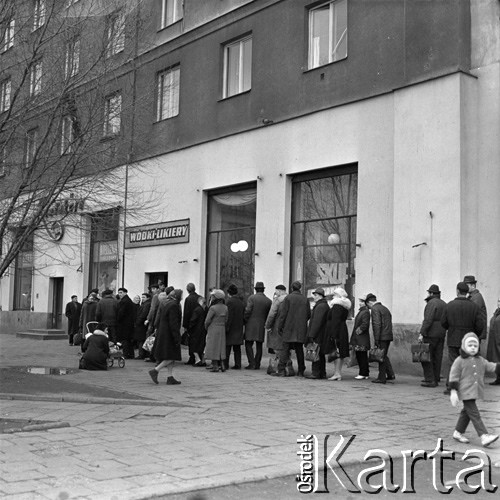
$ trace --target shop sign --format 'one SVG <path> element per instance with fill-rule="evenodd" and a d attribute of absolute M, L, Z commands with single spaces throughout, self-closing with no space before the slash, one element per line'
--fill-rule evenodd
<path fill-rule="evenodd" d="M 190 219 L 180 220 L 142 226 L 132 227 L 126 229 L 126 236 L 125 247 L 130 248 L 151 246 L 181 243 L 185 243 L 189 242 Z"/>

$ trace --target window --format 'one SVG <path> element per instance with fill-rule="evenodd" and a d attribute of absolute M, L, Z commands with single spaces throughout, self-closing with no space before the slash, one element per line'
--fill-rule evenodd
<path fill-rule="evenodd" d="M 161 30 L 162 29 L 182 19 L 183 15 L 183 0 L 162 0 L 161 26 Z"/>
<path fill-rule="evenodd" d="M 25 168 L 30 168 L 34 161 L 36 153 L 37 148 L 37 144 L 38 134 L 37 129 L 33 129 L 28 131 L 26 135 L 25 150 Z"/>
<path fill-rule="evenodd" d="M 4 24 L 1 28 L 3 32 L 3 36 L 0 51 L 6 51 L 14 45 L 14 40 L 15 20 L 12 18 Z"/>
<path fill-rule="evenodd" d="M 34 7 L 34 14 L 33 18 L 34 18 L 33 30 L 36 30 L 42 26 L 45 22 L 46 8 L 45 4 L 45 0 L 35 0 Z"/>
<path fill-rule="evenodd" d="M 16 259 L 15 264 L 14 297 L 14 310 L 30 310 L 31 307 L 32 291 L 33 259 L 33 236 L 23 245 L 23 246 Z"/>
<path fill-rule="evenodd" d="M 157 115 L 157 120 L 163 120 L 175 116 L 179 114 L 179 95 L 180 73 L 180 65 L 171 69 L 161 72 L 158 76 L 158 92 Z"/>
<path fill-rule="evenodd" d="M 340 0 L 326 3 L 309 11 L 309 69 L 338 61 L 347 57 L 347 0 Z"/>
<path fill-rule="evenodd" d="M 229 44 L 224 47 L 224 64 L 223 87 L 223 96 L 224 98 L 244 92 L 251 88 L 251 75 L 252 53 L 252 37 L 247 37 Z"/>
<path fill-rule="evenodd" d="M 110 57 L 124 50 L 125 32 L 125 18 L 124 13 L 121 11 L 113 14 L 108 17 L 107 32 L 107 39 L 106 56 Z"/>
<path fill-rule="evenodd" d="M 110 136 L 119 134 L 121 126 L 121 94 L 115 94 L 107 98 L 106 97 L 105 106 L 104 131 L 104 136 Z"/>
<path fill-rule="evenodd" d="M 62 155 L 71 153 L 73 150 L 73 143 L 75 138 L 74 127 L 73 119 L 69 116 L 65 116 L 62 120 L 61 133 L 61 153 Z"/>
<path fill-rule="evenodd" d="M 67 43 L 66 47 L 65 64 L 65 77 L 70 78 L 74 76 L 78 73 L 79 69 L 80 49 L 80 40 L 76 38 Z"/>
<path fill-rule="evenodd" d="M 0 144 L 0 177 L 2 177 L 6 175 L 7 169 L 7 149 L 6 144 Z"/>
<path fill-rule="evenodd" d="M 42 75 L 42 62 L 38 61 L 33 64 L 31 68 L 30 81 L 30 96 L 34 96 L 38 95 L 41 91 Z"/>
<path fill-rule="evenodd" d="M 10 107 L 11 101 L 11 80 L 7 79 L 0 83 L 0 113 L 7 111 Z"/>

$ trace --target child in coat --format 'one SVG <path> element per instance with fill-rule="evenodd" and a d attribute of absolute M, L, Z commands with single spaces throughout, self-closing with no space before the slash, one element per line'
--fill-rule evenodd
<path fill-rule="evenodd" d="M 450 371 L 450 387 L 451 391 L 450 398 L 451 403 L 455 408 L 462 399 L 463 406 L 452 438 L 462 443 L 468 443 L 469 439 L 463 436 L 471 420 L 480 438 L 482 446 L 487 447 L 498 439 L 499 435 L 489 434 L 482 420 L 476 404 L 476 399 L 482 399 L 484 391 L 484 372 L 495 372 L 500 375 L 500 363 L 489 362 L 479 355 L 479 339 L 475 333 L 469 332 L 464 336 L 461 346 L 461 354 L 454 362 Z"/>

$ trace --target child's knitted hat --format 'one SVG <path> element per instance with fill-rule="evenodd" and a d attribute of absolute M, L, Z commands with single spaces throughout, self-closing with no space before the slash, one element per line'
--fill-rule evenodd
<path fill-rule="evenodd" d="M 467 340 L 471 339 L 471 338 L 475 340 L 479 347 L 479 339 L 475 333 L 473 332 L 468 332 L 462 339 L 461 347 L 464 352 L 466 348 L 466 344 Z"/>

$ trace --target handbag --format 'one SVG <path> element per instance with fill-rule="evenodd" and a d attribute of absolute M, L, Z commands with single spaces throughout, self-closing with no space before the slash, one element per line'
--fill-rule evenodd
<path fill-rule="evenodd" d="M 277 372 L 278 368 L 278 364 L 279 360 L 278 356 L 274 356 L 276 357 L 270 357 L 269 360 L 269 364 L 267 370 L 267 374 L 270 375 Z"/>
<path fill-rule="evenodd" d="M 189 346 L 189 340 L 190 336 L 188 332 L 186 330 L 182 335 L 181 337 L 180 344 L 185 346 Z"/>
<path fill-rule="evenodd" d="M 420 343 L 411 345 L 412 361 L 415 363 L 430 362 L 430 344 L 426 343 Z"/>
<path fill-rule="evenodd" d="M 76 346 L 82 345 L 83 341 L 83 333 L 81 332 L 77 332 L 73 337 L 73 344 Z"/>
<path fill-rule="evenodd" d="M 381 363 L 383 362 L 385 357 L 384 354 L 384 350 L 380 348 L 376 347 L 369 350 L 369 362 L 377 362 Z"/>
<path fill-rule="evenodd" d="M 143 344 L 142 348 L 146 351 L 151 352 L 154 344 L 155 338 L 155 336 L 153 335 L 149 335 L 151 336 L 147 337 Z"/>
<path fill-rule="evenodd" d="M 319 344 L 315 342 L 310 342 L 312 343 L 308 343 L 305 347 L 305 358 L 307 361 L 316 362 L 320 359 L 320 346 Z"/>
<path fill-rule="evenodd" d="M 358 365 L 357 357 L 356 356 L 356 352 L 353 346 L 350 351 L 350 356 L 346 366 L 349 367 L 354 367 Z"/>

